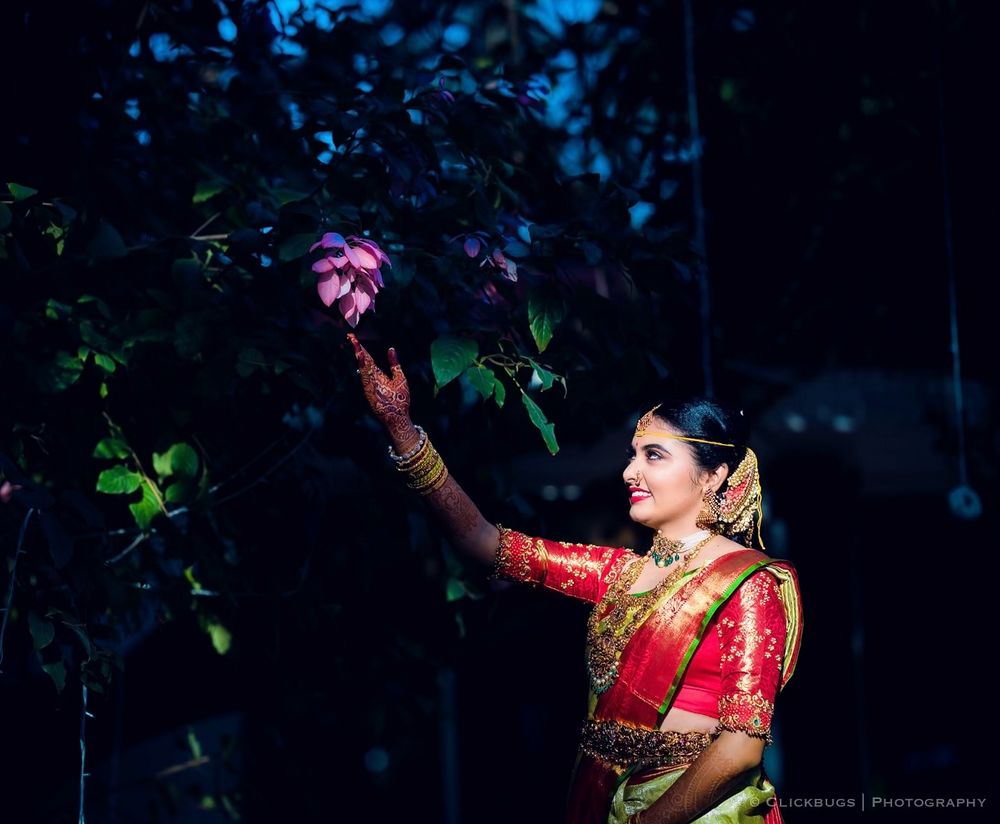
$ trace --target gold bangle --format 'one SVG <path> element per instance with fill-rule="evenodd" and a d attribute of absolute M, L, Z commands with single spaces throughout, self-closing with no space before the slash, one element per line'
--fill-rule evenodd
<path fill-rule="evenodd" d="M 425 496 L 437 491 L 445 484 L 449 476 L 447 468 L 443 466 L 441 472 L 429 486 L 417 490 L 418 494 L 425 495 Z"/>

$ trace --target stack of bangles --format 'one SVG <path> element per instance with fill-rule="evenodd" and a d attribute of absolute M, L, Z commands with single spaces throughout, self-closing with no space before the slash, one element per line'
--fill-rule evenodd
<path fill-rule="evenodd" d="M 415 426 L 420 438 L 415 447 L 403 455 L 398 455 L 390 445 L 388 452 L 397 469 L 407 476 L 407 486 L 422 495 L 428 495 L 441 488 L 447 480 L 449 474 L 441 456 L 431 443 L 422 427 Z"/>

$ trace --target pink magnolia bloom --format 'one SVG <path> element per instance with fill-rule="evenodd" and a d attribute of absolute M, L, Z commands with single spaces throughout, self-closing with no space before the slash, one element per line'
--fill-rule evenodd
<path fill-rule="evenodd" d="M 317 275 L 317 291 L 324 304 L 329 307 L 334 301 L 338 301 L 338 308 L 351 327 L 356 327 L 361 314 L 374 306 L 374 299 L 384 284 L 380 269 L 382 262 L 392 266 L 390 259 L 374 241 L 352 235 L 345 237 L 337 233 L 330 232 L 323 235 L 319 241 L 310 247 L 310 251 L 320 248 L 325 250 L 324 256 L 315 262 L 311 268 Z"/>

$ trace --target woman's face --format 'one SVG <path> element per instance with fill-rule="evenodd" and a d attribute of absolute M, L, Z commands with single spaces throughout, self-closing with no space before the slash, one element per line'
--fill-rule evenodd
<path fill-rule="evenodd" d="M 623 479 L 630 489 L 630 517 L 637 522 L 654 529 L 663 528 L 667 537 L 677 538 L 696 530 L 695 522 L 701 510 L 704 492 L 708 485 L 710 474 L 699 469 L 690 446 L 683 441 L 667 438 L 657 432 L 682 434 L 662 420 L 655 418 L 655 424 L 646 435 L 632 440 L 628 463 L 623 473 Z"/>

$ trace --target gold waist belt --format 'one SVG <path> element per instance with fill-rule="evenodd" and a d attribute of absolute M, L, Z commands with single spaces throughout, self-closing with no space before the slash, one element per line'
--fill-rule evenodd
<path fill-rule="evenodd" d="M 664 767 L 690 763 L 717 737 L 717 733 L 664 731 L 629 726 L 615 721 L 587 720 L 583 726 L 580 746 L 583 752 L 619 769 L 638 764 L 641 768 Z"/>

